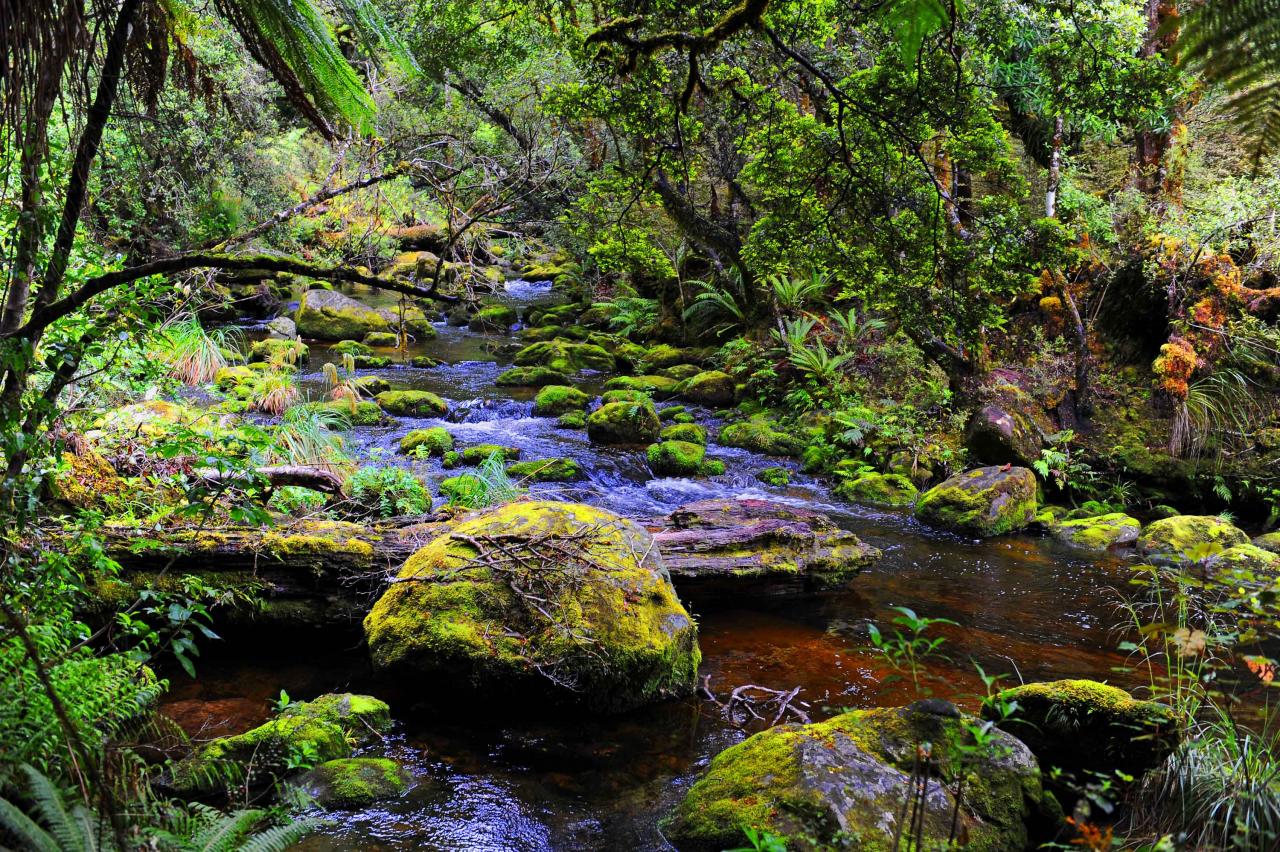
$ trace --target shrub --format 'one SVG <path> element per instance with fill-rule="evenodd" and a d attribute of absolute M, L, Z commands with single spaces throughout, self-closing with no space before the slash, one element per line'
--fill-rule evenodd
<path fill-rule="evenodd" d="M 345 484 L 352 513 L 356 515 L 388 518 L 403 515 L 414 515 L 426 513 L 431 508 L 432 498 L 421 481 L 409 471 L 398 467 L 384 467 L 372 466 L 358 469 Z"/>

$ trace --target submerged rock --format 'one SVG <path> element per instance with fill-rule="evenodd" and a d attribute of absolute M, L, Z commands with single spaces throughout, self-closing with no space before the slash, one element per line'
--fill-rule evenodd
<path fill-rule="evenodd" d="M 1018 467 L 984 467 L 956 474 L 923 494 L 916 503 L 915 514 L 918 519 L 931 525 L 982 537 L 995 536 L 1023 529 L 1035 519 L 1037 496 L 1035 476 L 1030 469 Z"/>
<path fill-rule="evenodd" d="M 1051 535 L 1059 541 L 1085 550 L 1102 551 L 1115 547 L 1130 544 L 1138 539 L 1141 529 L 1141 523 L 1127 514 L 1117 512 L 1094 517 L 1074 519 L 1050 523 L 1049 528 Z"/>
<path fill-rule="evenodd" d="M 893 508 L 909 507 L 916 501 L 918 494 L 917 487 L 907 477 L 897 474 L 883 474 L 872 471 L 864 471 L 859 475 L 842 481 L 834 488 L 834 494 L 842 500 L 874 506 Z"/>
<path fill-rule="evenodd" d="M 297 778 L 291 785 L 323 807 L 335 809 L 353 809 L 365 807 L 378 801 L 398 797 L 408 788 L 410 777 L 408 772 L 392 759 L 362 757 L 358 758 L 341 758 L 324 762 Z"/>
<path fill-rule="evenodd" d="M 1210 555 L 1214 548 L 1222 549 L 1249 543 L 1248 536 L 1228 521 L 1216 516 L 1200 516 L 1179 515 L 1154 521 L 1145 527 L 1137 541 L 1137 550 L 1151 561 L 1178 564 L 1196 561 Z"/>
<path fill-rule="evenodd" d="M 390 325 L 385 317 L 378 311 L 365 305 L 350 297 L 333 290 L 314 289 L 303 292 L 295 318 L 297 329 L 302 336 L 323 340 L 362 340 L 369 332 L 385 332 L 390 330 Z"/>
<path fill-rule="evenodd" d="M 999 721 L 1000 727 L 1026 744 L 1037 757 L 1045 771 L 1055 768 L 1076 772 L 1093 771 L 1109 774 L 1117 769 L 1131 775 L 1138 775 L 1155 768 L 1177 747 L 1181 734 L 1174 709 L 1158 702 L 1138 700 L 1122 689 L 1091 680 L 1064 680 L 1027 684 L 999 692 L 999 701 L 1017 703 L 1017 709 L 1011 717 Z M 983 714 L 995 719 L 993 710 L 985 709 Z"/>
<path fill-rule="evenodd" d="M 757 580 L 779 585 L 782 590 L 837 587 L 848 582 L 864 567 L 880 557 L 880 551 L 862 542 L 857 536 L 836 526 L 829 518 L 819 512 L 759 499 L 713 499 L 687 504 L 668 515 L 655 539 L 671 574 L 683 586 L 743 586 Z"/>
<path fill-rule="evenodd" d="M 1028 748 L 1016 739 L 997 730 L 983 745 L 975 743 L 960 712 L 948 702 L 931 700 L 904 707 L 852 711 L 814 725 L 778 725 L 718 754 L 663 826 L 667 836 L 679 850 L 721 850 L 741 845 L 745 827 L 767 831 L 782 838 L 789 850 L 892 850 L 896 835 L 909 836 L 912 828 L 902 824 L 905 804 L 918 794 L 911 791 L 920 748 L 929 743 L 929 768 L 919 821 L 925 843 L 943 847 L 954 834 L 965 839 L 963 848 L 988 852 L 1018 852 L 1031 846 L 1044 825 L 1060 816 L 1042 790 L 1038 765 Z M 965 787 L 958 803 L 953 793 L 961 779 Z"/>
<path fill-rule="evenodd" d="M 700 657 L 694 623 L 677 598 L 652 537 L 636 524 L 604 510 L 577 504 L 538 501 L 514 503 L 463 522 L 411 557 L 365 619 L 365 631 L 376 669 L 419 678 L 425 691 L 446 679 L 487 694 L 583 705 L 600 711 L 620 711 L 693 691 Z M 500 535 L 502 548 L 484 543 Z"/>
<path fill-rule="evenodd" d="M 560 415 L 575 410 L 584 410 L 590 402 L 590 397 L 582 391 L 574 387 L 563 385 L 547 385 L 540 390 L 534 400 L 533 411 L 534 415 L 547 417 Z"/>
<path fill-rule="evenodd" d="M 651 403 L 643 403 L 616 402 L 603 405 L 588 416 L 586 426 L 589 438 L 593 443 L 618 444 L 639 444 L 652 442 L 659 434 L 661 424 Z"/>

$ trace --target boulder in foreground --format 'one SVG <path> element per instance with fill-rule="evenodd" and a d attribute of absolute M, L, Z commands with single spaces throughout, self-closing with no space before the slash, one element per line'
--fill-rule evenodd
<path fill-rule="evenodd" d="M 1034 520 L 1037 504 L 1036 481 L 1031 469 L 1007 466 L 1000 467 L 983 467 L 956 474 L 923 494 L 916 503 L 915 514 L 918 519 L 930 525 L 981 537 L 995 536 L 1023 529 Z"/>

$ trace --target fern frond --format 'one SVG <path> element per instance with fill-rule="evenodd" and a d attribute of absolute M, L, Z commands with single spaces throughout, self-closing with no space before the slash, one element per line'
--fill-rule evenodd
<path fill-rule="evenodd" d="M 202 852 L 229 852 L 241 848 L 241 841 L 248 832 L 264 818 L 264 812 L 256 809 L 244 809 L 220 816 L 205 826 L 191 838 L 188 848 Z"/>
<path fill-rule="evenodd" d="M 389 26 L 379 10 L 368 0 L 337 0 L 336 5 L 339 13 L 346 21 L 360 40 L 365 51 L 370 56 L 376 58 L 381 54 L 406 77 L 413 77 L 421 74 L 421 68 L 408 47 L 396 32 Z"/>
<path fill-rule="evenodd" d="M 30 766 L 24 766 L 24 770 L 29 786 L 28 792 L 40 817 L 63 852 L 89 852 L 97 846 L 93 841 L 93 825 L 85 825 L 84 815 L 77 812 L 78 808 L 69 808 L 63 798 L 61 792 L 47 776 Z"/>
<path fill-rule="evenodd" d="M 313 819 L 295 821 L 288 824 L 273 827 L 246 838 L 239 848 L 239 852 L 284 852 L 304 837 L 316 831 L 323 825 L 322 821 Z"/>
<path fill-rule="evenodd" d="M 8 800 L 0 798 L 0 828 L 12 835 L 21 844 L 19 848 L 29 849 L 35 852 L 62 852 L 58 842 L 48 833 Z"/>

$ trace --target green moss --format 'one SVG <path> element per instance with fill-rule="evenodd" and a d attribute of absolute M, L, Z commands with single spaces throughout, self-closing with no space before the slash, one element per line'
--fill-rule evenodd
<path fill-rule="evenodd" d="M 683 415 L 687 413 L 685 407 L 681 405 L 671 405 L 663 408 L 658 411 L 659 419 L 663 422 L 674 421 L 679 415 Z"/>
<path fill-rule="evenodd" d="M 300 341 L 271 338 L 257 341 L 251 346 L 248 356 L 249 362 L 263 362 L 273 364 L 304 364 L 308 359 L 309 347 Z"/>
<path fill-rule="evenodd" d="M 803 439 L 792 432 L 781 431 L 768 421 L 752 419 L 747 421 L 728 425 L 722 428 L 717 441 L 724 446 L 737 447 L 772 456 L 790 456 L 797 457 L 805 450 L 805 443 Z"/>
<path fill-rule="evenodd" d="M 446 451 L 442 460 L 442 466 L 446 469 L 454 469 L 462 464 L 462 453 L 455 451 Z"/>
<path fill-rule="evenodd" d="M 496 454 L 504 461 L 514 461 L 520 458 L 521 450 L 517 447 L 488 444 L 466 447 L 461 451 L 463 463 L 469 465 L 478 465 Z"/>
<path fill-rule="evenodd" d="M 707 444 L 707 434 L 704 428 L 695 424 L 674 424 L 662 429 L 660 436 L 663 441 L 681 441 L 703 445 Z"/>
<path fill-rule="evenodd" d="M 395 347 L 399 346 L 399 334 L 392 332 L 370 332 L 364 336 L 362 341 L 364 345 L 371 347 Z"/>
<path fill-rule="evenodd" d="M 518 366 L 544 366 L 562 373 L 569 373 L 584 369 L 603 371 L 612 371 L 616 366 L 614 357 L 601 347 L 592 344 L 576 343 L 560 340 L 551 340 L 532 344 L 519 351 L 514 358 L 514 363 Z"/>
<path fill-rule="evenodd" d="M 607 381 L 605 385 L 606 390 L 639 391 L 657 399 L 665 399 L 673 395 L 679 383 L 675 380 L 663 376 L 653 375 L 643 375 L 639 376 L 623 376 L 615 377 Z"/>
<path fill-rule="evenodd" d="M 551 459 L 534 460 L 512 464 L 507 467 L 507 473 L 512 477 L 518 479 L 527 479 L 539 482 L 544 481 L 563 482 L 576 480 L 582 478 L 582 469 L 575 460 L 567 458 L 555 458 Z"/>
<path fill-rule="evenodd" d="M 440 482 L 438 488 L 441 496 L 450 499 L 473 493 L 483 486 L 479 478 L 469 474 L 463 474 L 458 476 L 448 477 Z"/>
<path fill-rule="evenodd" d="M 608 328 L 612 319 L 619 314 L 621 309 L 616 305 L 611 303 L 597 303 L 582 313 L 578 319 L 579 324 L 592 328 L 603 329 Z"/>
<path fill-rule="evenodd" d="M 1213 557 L 1213 566 L 1217 570 L 1231 569 L 1246 572 L 1264 572 L 1272 575 L 1280 565 L 1280 555 L 1251 544 L 1241 544 L 1227 548 Z"/>
<path fill-rule="evenodd" d="M 1036 514 L 1037 502 L 1035 477 L 1030 470 L 1023 468 L 986 467 L 979 468 L 955 475 L 921 495 L 915 505 L 916 517 L 928 524 L 983 537 L 1000 535 L 1022 529 L 1031 523 Z"/>
<path fill-rule="evenodd" d="M 650 394 L 641 390 L 635 390 L 616 389 L 605 391 L 601 397 L 602 404 L 607 404 L 618 402 L 651 403 L 652 399 Z"/>
<path fill-rule="evenodd" d="M 703 462 L 698 473 L 703 476 L 719 476 L 724 475 L 726 471 L 726 467 L 724 462 L 718 459 L 710 459 Z"/>
<path fill-rule="evenodd" d="M 330 347 L 330 352 L 338 355 L 367 356 L 374 354 L 370 346 L 355 340 L 348 339 L 339 341 Z"/>
<path fill-rule="evenodd" d="M 534 416 L 558 416 L 572 410 L 584 410 L 590 402 L 590 397 L 585 393 L 573 387 L 561 385 L 549 385 L 542 388 L 535 397 L 533 408 Z"/>
<path fill-rule="evenodd" d="M 357 340 L 372 332 L 389 331 L 388 321 L 379 312 L 335 291 L 313 289 L 303 293 L 294 319 L 301 336 L 326 340 Z"/>
<path fill-rule="evenodd" d="M 416 368 L 425 369 L 434 368 L 442 365 L 444 362 L 436 358 L 424 355 L 415 356 L 410 359 L 410 365 Z"/>
<path fill-rule="evenodd" d="M 566 385 L 569 378 L 563 373 L 546 367 L 536 366 L 534 367 L 515 367 L 504 372 L 496 378 L 495 384 L 499 386 L 516 386 L 539 387 L 550 385 Z"/>
<path fill-rule="evenodd" d="M 65 503 L 83 509 L 100 505 L 105 498 L 122 495 L 133 489 L 104 458 L 91 449 L 78 454 L 64 452 L 61 457 L 64 465 L 56 474 L 51 483 L 52 496 Z"/>
<path fill-rule="evenodd" d="M 238 365 L 234 366 L 223 367 L 217 370 L 214 376 L 214 384 L 217 389 L 224 392 L 230 392 L 243 385 L 256 382 L 262 377 L 260 373 L 247 366 Z"/>
<path fill-rule="evenodd" d="M 668 440 L 650 445 L 647 452 L 648 464 L 655 474 L 661 476 L 683 476 L 696 475 L 700 470 L 705 454 L 705 446 L 684 441 Z"/>
<path fill-rule="evenodd" d="M 776 487 L 784 487 L 790 484 L 790 471 L 784 467 L 775 466 L 765 468 L 757 472 L 756 477 L 758 480 L 768 485 Z"/>
<path fill-rule="evenodd" d="M 834 490 L 835 495 L 841 499 L 873 506 L 896 508 L 912 506 L 918 496 L 918 491 L 913 483 L 906 477 L 896 474 L 883 474 L 872 471 L 865 471 L 856 477 L 844 480 L 838 484 Z"/>
<path fill-rule="evenodd" d="M 561 415 L 557 421 L 557 426 L 561 428 L 574 429 L 581 429 L 586 427 L 586 413 L 583 411 L 572 411 Z"/>
<path fill-rule="evenodd" d="M 604 710 L 627 710 L 667 696 L 689 694 L 695 683 L 699 659 L 695 626 L 675 596 L 647 531 L 602 509 L 576 504 L 533 501 L 513 503 L 462 523 L 411 557 L 364 622 L 373 663 L 380 670 L 405 672 L 430 680 L 441 677 L 520 700 L 542 696 Z M 539 574 L 545 611 L 557 613 L 554 624 L 519 599 L 505 578 L 475 560 L 477 553 L 465 539 L 500 534 L 506 538 L 579 536 L 588 531 L 590 563 L 571 563 Z M 548 666 L 560 676 L 554 681 L 543 676 Z M 565 679 L 576 684 L 577 690 L 562 689 Z"/>
<path fill-rule="evenodd" d="M 401 390 L 379 393 L 375 398 L 378 405 L 384 410 L 392 414 L 417 417 L 442 417 L 448 413 L 448 404 L 436 394 L 419 390 Z"/>
<path fill-rule="evenodd" d="M 335 521 L 303 520 L 285 527 L 268 530 L 262 536 L 262 549 L 266 555 L 288 559 L 295 564 L 307 563 L 318 571 L 333 571 L 340 567 L 355 568 L 368 567 L 373 563 L 374 547 L 367 539 L 370 531 L 359 525 Z"/>
<path fill-rule="evenodd" d="M 381 800 L 393 798 L 404 792 L 408 785 L 408 774 L 393 760 L 385 758 L 342 758 L 322 763 L 298 779 L 295 786 L 323 807 L 342 809 L 362 808 Z"/>
<path fill-rule="evenodd" d="M 736 395 L 735 383 L 732 377 L 721 371 L 701 372 L 680 385 L 680 395 L 691 402 L 711 407 L 727 406 L 733 403 Z"/>
<path fill-rule="evenodd" d="M 517 315 L 515 309 L 506 305 L 495 304 L 483 307 L 472 316 L 469 322 L 470 330 L 478 332 L 506 332 L 517 320 Z"/>
<path fill-rule="evenodd" d="M 407 454 L 419 450 L 418 455 L 423 453 L 434 456 L 441 456 L 454 448 L 454 441 L 452 435 L 443 427 L 429 427 L 431 428 L 412 430 L 401 439 L 399 447 L 401 452 Z"/>
<path fill-rule="evenodd" d="M 1072 519 L 1059 522 L 1051 521 L 1049 525 L 1051 534 L 1060 541 L 1085 550 L 1103 551 L 1113 547 L 1134 542 L 1139 536 L 1141 525 L 1137 520 L 1123 513 L 1109 513 L 1093 517 Z"/>
<path fill-rule="evenodd" d="M 634 444 L 651 442 L 659 435 L 660 424 L 653 406 L 648 403 L 637 403 L 617 402 L 603 405 L 588 416 L 586 425 L 589 438 L 596 443 L 611 443 Z"/>
<path fill-rule="evenodd" d="M 358 401 L 353 405 L 347 400 L 332 400 L 328 401 L 305 403 L 303 407 L 337 412 L 343 415 L 355 426 L 374 426 L 382 424 L 389 419 L 376 402 L 366 400 Z"/>
<path fill-rule="evenodd" d="M 1180 515 L 1154 521 L 1143 529 L 1137 543 L 1138 550 L 1152 560 L 1178 564 L 1203 558 L 1212 548 L 1223 549 L 1249 542 L 1248 537 L 1230 522 L 1216 516 L 1195 516 Z"/>
<path fill-rule="evenodd" d="M 1269 552 L 1280 554 L 1280 532 L 1272 532 L 1257 537 L 1253 539 L 1253 545 Z"/>

